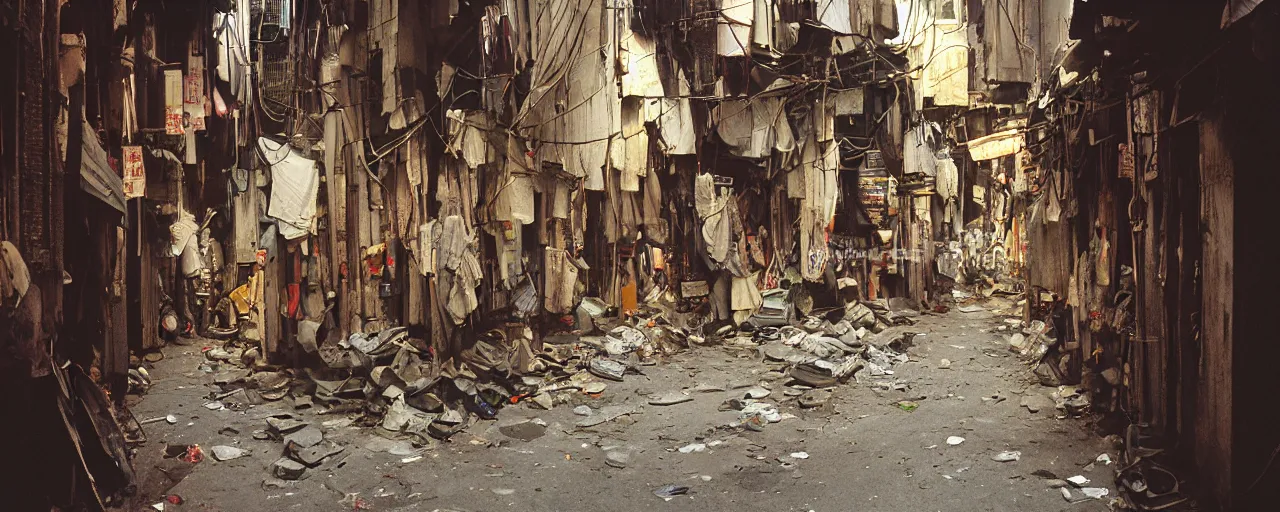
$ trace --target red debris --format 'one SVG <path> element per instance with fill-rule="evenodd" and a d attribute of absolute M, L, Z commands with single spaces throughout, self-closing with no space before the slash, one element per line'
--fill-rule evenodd
<path fill-rule="evenodd" d="M 182 458 L 182 460 L 193 464 L 201 462 L 204 460 L 204 455 L 202 450 L 197 443 L 189 446 L 186 453 Z"/>

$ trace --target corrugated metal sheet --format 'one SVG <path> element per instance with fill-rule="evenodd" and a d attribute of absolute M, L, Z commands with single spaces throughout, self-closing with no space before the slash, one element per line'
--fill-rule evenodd
<path fill-rule="evenodd" d="M 124 214 L 126 209 L 122 178 L 110 167 L 107 154 L 100 144 L 95 133 L 88 124 L 84 122 L 82 130 L 83 141 L 82 146 L 81 184 L 83 189 L 88 193 Z"/>

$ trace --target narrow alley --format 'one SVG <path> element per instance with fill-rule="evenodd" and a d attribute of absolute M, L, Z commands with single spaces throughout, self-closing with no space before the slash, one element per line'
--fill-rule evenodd
<path fill-rule="evenodd" d="M 786 343 L 758 343 L 749 337 L 728 338 L 713 346 L 696 347 L 628 373 L 622 382 L 602 380 L 599 394 L 570 389 L 555 394 L 550 411 L 534 404 L 504 407 L 497 420 L 477 421 L 445 442 L 398 441 L 386 431 L 284 400 L 269 401 L 225 394 L 215 383 L 240 366 L 203 357 L 200 344 L 169 347 L 151 375 L 159 382 L 133 410 L 141 418 L 174 418 L 145 427 L 151 449 L 137 459 L 144 495 L 155 501 L 181 495 L 186 509 L 215 510 L 631 510 L 653 509 L 665 501 L 653 493 L 669 485 L 688 489 L 669 499 L 673 510 L 1106 510 L 1107 500 L 1090 502 L 1089 493 L 1113 498 L 1112 477 L 1118 444 L 1097 434 L 1077 415 L 1088 408 L 1071 389 L 1043 386 L 1009 346 L 1012 300 L 1003 311 L 922 315 L 911 327 L 895 328 L 869 342 L 893 362 L 841 386 L 814 389 L 786 378 Z M 297 480 L 281 480 L 272 470 L 288 442 L 272 434 L 271 419 L 288 417 L 340 451 Z M 200 445 L 206 460 L 175 484 L 170 472 L 187 463 L 164 458 L 162 447 Z M 735 400 L 767 405 L 766 422 L 747 428 Z M 217 451 L 231 447 L 236 458 L 218 461 Z M 1080 477 L 1090 481 L 1076 488 L 1065 480 Z"/>
<path fill-rule="evenodd" d="M 1280 101 L 1275 92 L 1279 0 L 75 0 L 0 0 L 0 130 L 0 421 L 1 510 L 24 512 L 648 510 L 1252 511 L 1280 509 L 1280 431 L 1269 405 L 1280 387 L 1271 317 L 1280 268 L 1270 262 L 1270 191 L 1280 189 L 1273 152 Z"/>

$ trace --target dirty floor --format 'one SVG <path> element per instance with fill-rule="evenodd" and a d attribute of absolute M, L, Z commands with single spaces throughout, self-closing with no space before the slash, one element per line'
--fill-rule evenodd
<path fill-rule="evenodd" d="M 778 511 L 1000 511 L 1107 510 L 1107 499 L 1115 496 L 1111 466 L 1095 461 L 1102 453 L 1117 461 L 1116 451 L 1090 430 L 1085 419 L 1060 418 L 1048 397 L 1055 389 L 1040 386 L 997 330 L 1004 318 L 987 312 L 920 316 L 907 363 L 894 366 L 894 375 L 872 377 L 864 370 L 855 382 L 840 385 L 825 405 L 805 410 L 771 371 L 781 365 L 764 361 L 750 346 L 726 345 L 694 348 L 609 386 L 598 399 L 576 393 L 568 403 L 545 411 L 529 403 L 505 407 L 494 421 L 482 421 L 450 439 L 415 451 L 377 435 L 378 429 L 346 425 L 342 415 L 300 414 L 344 450 L 295 482 L 272 481 L 271 467 L 285 449 L 280 441 L 255 439 L 253 432 L 266 428 L 265 417 L 294 410 L 284 402 L 271 402 L 242 410 L 204 408 L 217 389 L 211 375 L 199 370 L 201 343 L 168 347 L 152 374 L 157 384 L 132 407 L 139 420 L 174 415 L 176 422 L 149 422 L 135 461 L 143 495 L 133 510 L 149 510 L 166 495 L 181 496 L 183 505 L 167 504 L 164 510 L 241 511 L 435 511 L 759 510 Z M 738 418 L 738 411 L 721 411 L 721 403 L 763 383 L 784 418 L 757 431 L 725 428 Z M 1071 503 L 1045 479 L 1080 476 L 1093 480 L 1086 486 L 1110 488 L 1107 498 Z M 582 404 L 599 416 L 606 406 L 634 406 L 638 412 L 584 429 Z M 200 444 L 205 460 L 193 465 L 163 456 L 167 445 Z M 686 390 L 693 401 L 665 406 L 648 405 L 649 396 Z M 209 451 L 218 444 L 247 450 L 247 456 L 217 462 Z M 666 485 L 687 486 L 687 493 L 666 500 L 653 492 Z M 1048 407 L 1034 414 L 1022 404 L 1024 396 L 1041 395 Z M 1000 452 L 1020 451 L 1018 460 L 996 461 Z"/>

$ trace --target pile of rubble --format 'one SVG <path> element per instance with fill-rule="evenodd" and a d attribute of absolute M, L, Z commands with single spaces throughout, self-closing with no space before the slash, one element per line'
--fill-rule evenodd
<path fill-rule="evenodd" d="M 449 438 L 480 420 L 494 419 L 502 407 L 523 402 L 546 409 L 569 402 L 572 393 L 601 394 L 611 381 L 621 381 L 642 364 L 673 353 L 688 345 L 686 330 L 669 324 L 661 310 L 624 320 L 604 318 L 604 309 L 593 309 L 594 303 L 584 300 L 584 320 L 598 335 L 558 334 L 547 336 L 535 345 L 531 329 L 524 325 L 486 331 L 455 357 L 441 360 L 425 341 L 410 336 L 407 328 L 395 327 L 372 333 L 356 333 L 344 340 L 314 345 L 315 363 L 304 369 L 283 369 L 263 364 L 258 347 L 233 340 L 220 347 L 205 347 L 201 370 L 212 375 L 221 392 L 210 393 L 208 407 L 239 409 L 267 402 L 285 402 L 297 410 L 314 409 L 320 414 L 349 415 L 354 425 L 380 428 L 394 435 L 402 435 L 420 445 Z M 285 429 L 276 420 L 266 432 L 286 441 L 288 460 L 310 467 L 337 450 L 312 436 L 298 440 L 294 427 L 307 434 L 313 431 L 294 417 Z M 301 472 L 292 463 L 282 462 L 282 476 Z"/>
<path fill-rule="evenodd" d="M 794 397 L 801 408 L 820 407 L 831 397 L 830 388 L 846 382 L 864 370 L 873 378 L 892 378 L 894 365 L 905 363 L 908 359 L 904 353 L 915 334 L 903 327 L 913 324 L 917 312 L 878 301 L 850 301 L 842 307 L 814 313 L 797 320 L 790 320 L 793 314 L 778 315 L 775 322 L 748 322 L 739 327 L 738 339 L 748 337 L 765 361 L 775 365 L 774 372 L 788 380 L 782 393 Z M 768 394 L 749 390 L 742 400 L 730 400 L 729 406 L 743 412 L 738 425 L 755 430 L 766 423 L 777 422 L 783 415 L 778 414 L 775 405 L 761 400 Z"/>
<path fill-rule="evenodd" d="M 1085 389 L 1067 383 L 1072 382 L 1073 365 L 1078 363 L 1071 358 L 1076 349 L 1061 341 L 1054 324 L 1041 319 L 1023 320 L 1022 313 L 1027 306 L 1027 300 L 1022 293 L 997 289 L 995 294 L 968 293 L 958 290 L 953 291 L 953 297 L 962 304 L 958 310 L 969 313 L 988 312 L 1002 318 L 992 331 L 1003 335 L 1009 350 L 1027 363 L 1040 386 L 1054 389 L 1048 396 L 1034 392 L 1024 399 L 1022 405 L 1034 413 L 1051 406 L 1064 416 L 1077 417 L 1090 411 L 1090 398 Z M 1100 376 L 1114 385 L 1120 377 L 1115 369 L 1107 369 Z M 1033 316 L 1050 319 L 1053 313 L 1032 307 Z M 1044 291 L 1040 301 L 1043 305 L 1053 305 L 1056 298 Z"/>
<path fill-rule="evenodd" d="M 283 455 L 271 466 L 273 480 L 300 479 L 310 470 L 342 460 L 345 447 L 325 437 L 322 427 L 351 426 L 382 429 L 379 439 L 394 439 L 400 452 L 409 456 L 438 440 L 446 440 L 482 420 L 494 420 L 503 407 L 521 404 L 544 409 L 581 404 L 580 395 L 598 397 L 613 382 L 620 382 L 641 369 L 690 346 L 722 343 L 750 346 L 790 381 L 785 393 L 805 408 L 825 404 L 831 388 L 864 371 L 872 377 L 893 376 L 893 366 L 907 360 L 903 353 L 913 334 L 900 327 L 911 324 L 916 313 L 889 303 L 851 301 L 842 307 L 801 314 L 780 291 L 767 291 L 763 306 L 745 322 L 708 329 L 695 313 L 679 313 L 657 307 L 642 307 L 640 312 L 625 318 L 607 315 L 607 309 L 589 297 L 578 306 L 577 324 L 586 330 L 548 335 L 536 342 L 528 325 L 508 324 L 484 332 L 452 358 L 440 358 L 432 346 L 400 326 L 319 343 L 299 343 L 310 354 L 308 367 L 289 369 L 266 364 L 256 343 L 236 340 L 204 348 L 201 367 L 221 389 L 208 394 L 205 408 L 239 410 L 274 401 L 296 412 L 272 414 L 253 437 L 281 441 Z M 741 412 L 735 428 L 758 429 L 786 418 L 774 403 L 765 400 L 772 391 L 754 387 L 724 406 Z M 597 410 L 576 406 L 580 429 L 638 412 L 634 406 L 612 406 Z M 663 406 L 692 400 L 686 395 L 650 397 L 649 405 Z M 232 447 L 214 447 L 215 459 L 243 456 Z M 314 425 L 302 411 L 337 418 Z M 150 379 L 139 372 L 139 388 Z M 314 332 L 302 337 L 315 340 Z"/>

